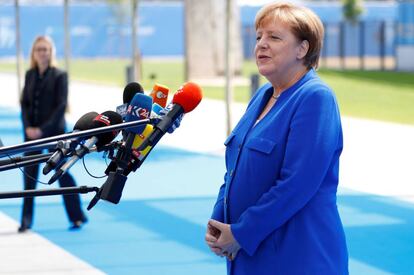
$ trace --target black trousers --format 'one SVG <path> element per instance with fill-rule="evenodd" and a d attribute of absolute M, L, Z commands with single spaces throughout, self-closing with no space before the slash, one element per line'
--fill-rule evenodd
<path fill-rule="evenodd" d="M 70 222 L 81 221 L 85 222 L 87 220 L 82 210 L 82 208 L 79 194 L 71 194 L 69 195 L 64 195 L 63 198 L 66 211 Z M 34 213 L 34 198 L 24 198 L 23 203 L 22 215 L 21 220 L 21 226 L 30 228 L 32 226 Z M 37 181 L 39 174 L 39 165 L 30 166 L 24 167 L 24 190 L 32 190 L 36 188 Z M 72 187 L 76 186 L 74 179 L 69 173 L 65 173 L 59 180 L 60 187 Z M 25 153 L 25 156 L 33 155 L 42 153 L 40 151 L 31 152 Z"/>

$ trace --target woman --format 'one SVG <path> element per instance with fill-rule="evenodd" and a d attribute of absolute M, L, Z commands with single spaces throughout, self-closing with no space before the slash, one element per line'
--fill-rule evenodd
<path fill-rule="evenodd" d="M 255 50 L 256 63 L 259 71 L 269 82 L 259 89 L 248 105 L 246 112 L 225 142 L 226 148 L 226 174 L 215 205 L 205 238 L 211 250 L 219 256 L 228 256 L 227 269 L 229 274 L 348 274 L 348 258 L 345 237 L 335 200 L 338 182 L 339 160 L 343 145 L 340 116 L 335 96 L 332 91 L 316 74 L 324 33 L 322 22 L 313 12 L 306 8 L 279 2 L 266 5 L 257 13 L 255 23 L 257 38 Z"/>
<path fill-rule="evenodd" d="M 35 40 L 32 46 L 30 68 L 26 73 L 24 86 L 21 101 L 22 120 L 24 131 L 24 140 L 28 141 L 53 136 L 65 133 L 65 122 L 64 115 L 67 104 L 68 88 L 67 73 L 56 68 L 55 53 L 55 48 L 53 42 L 49 36 L 38 36 Z M 79 195 L 64 195 L 64 202 L 71 225 L 72 229 L 80 228 L 83 223 L 87 220 L 82 210 Z M 21 224 L 18 231 L 23 232 L 31 228 L 32 224 L 34 203 L 33 198 L 24 198 Z M 24 190 L 35 189 L 39 171 L 39 165 L 25 167 L 24 172 Z M 74 179 L 70 174 L 66 173 L 59 181 L 61 187 L 71 187 L 76 186 Z M 41 154 L 40 151 L 26 153 L 25 155 Z"/>

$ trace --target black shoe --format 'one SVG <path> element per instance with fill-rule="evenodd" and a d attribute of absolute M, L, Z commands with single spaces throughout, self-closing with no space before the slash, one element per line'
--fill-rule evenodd
<path fill-rule="evenodd" d="M 18 229 L 18 233 L 23 233 L 30 229 L 30 226 L 25 225 L 21 225 Z"/>
<path fill-rule="evenodd" d="M 85 224 L 87 220 L 78 220 L 74 222 L 73 222 L 71 226 L 70 225 L 69 230 L 79 230 L 84 224 L 84 222 Z"/>

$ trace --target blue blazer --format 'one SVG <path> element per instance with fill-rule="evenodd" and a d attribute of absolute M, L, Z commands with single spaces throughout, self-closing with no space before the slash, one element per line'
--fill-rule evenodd
<path fill-rule="evenodd" d="M 211 218 L 230 224 L 233 235 L 242 248 L 233 262 L 228 262 L 228 274 L 286 274 L 291 275 L 298 274 L 333 275 L 348 274 L 348 256 L 343 228 L 336 205 L 336 195 L 338 182 L 339 160 L 343 145 L 341 122 L 336 98 L 330 88 L 322 82 L 314 70 L 310 70 L 306 75 L 290 88 L 283 92 L 268 114 L 255 125 L 257 119 L 273 92 L 273 88 L 269 83 L 260 88 L 250 102 L 244 115 L 225 142 L 226 148 L 226 173 Z"/>

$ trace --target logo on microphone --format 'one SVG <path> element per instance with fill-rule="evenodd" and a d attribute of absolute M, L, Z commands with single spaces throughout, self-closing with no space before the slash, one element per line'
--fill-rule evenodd
<path fill-rule="evenodd" d="M 111 123 L 108 116 L 101 114 L 97 116 L 94 119 L 94 121 L 98 121 L 103 123 L 107 125 L 110 125 Z"/>
<path fill-rule="evenodd" d="M 159 91 L 156 93 L 156 97 L 159 99 L 167 98 L 167 95 L 161 91 Z"/>
<path fill-rule="evenodd" d="M 132 150 L 132 155 L 137 159 L 139 159 L 142 153 L 142 152 L 135 149 Z"/>
<path fill-rule="evenodd" d="M 129 113 L 133 116 L 138 117 L 140 119 L 147 119 L 149 117 L 150 113 L 151 112 L 147 109 L 141 107 L 133 106 L 130 105 L 128 108 L 128 113 Z"/>
<path fill-rule="evenodd" d="M 179 94 L 183 92 L 184 86 L 185 85 L 183 85 L 179 87 L 175 94 Z"/>
<path fill-rule="evenodd" d="M 128 104 L 123 104 L 121 105 L 116 107 L 116 112 L 122 116 L 124 119 L 125 117 L 128 109 L 127 108 Z"/>

